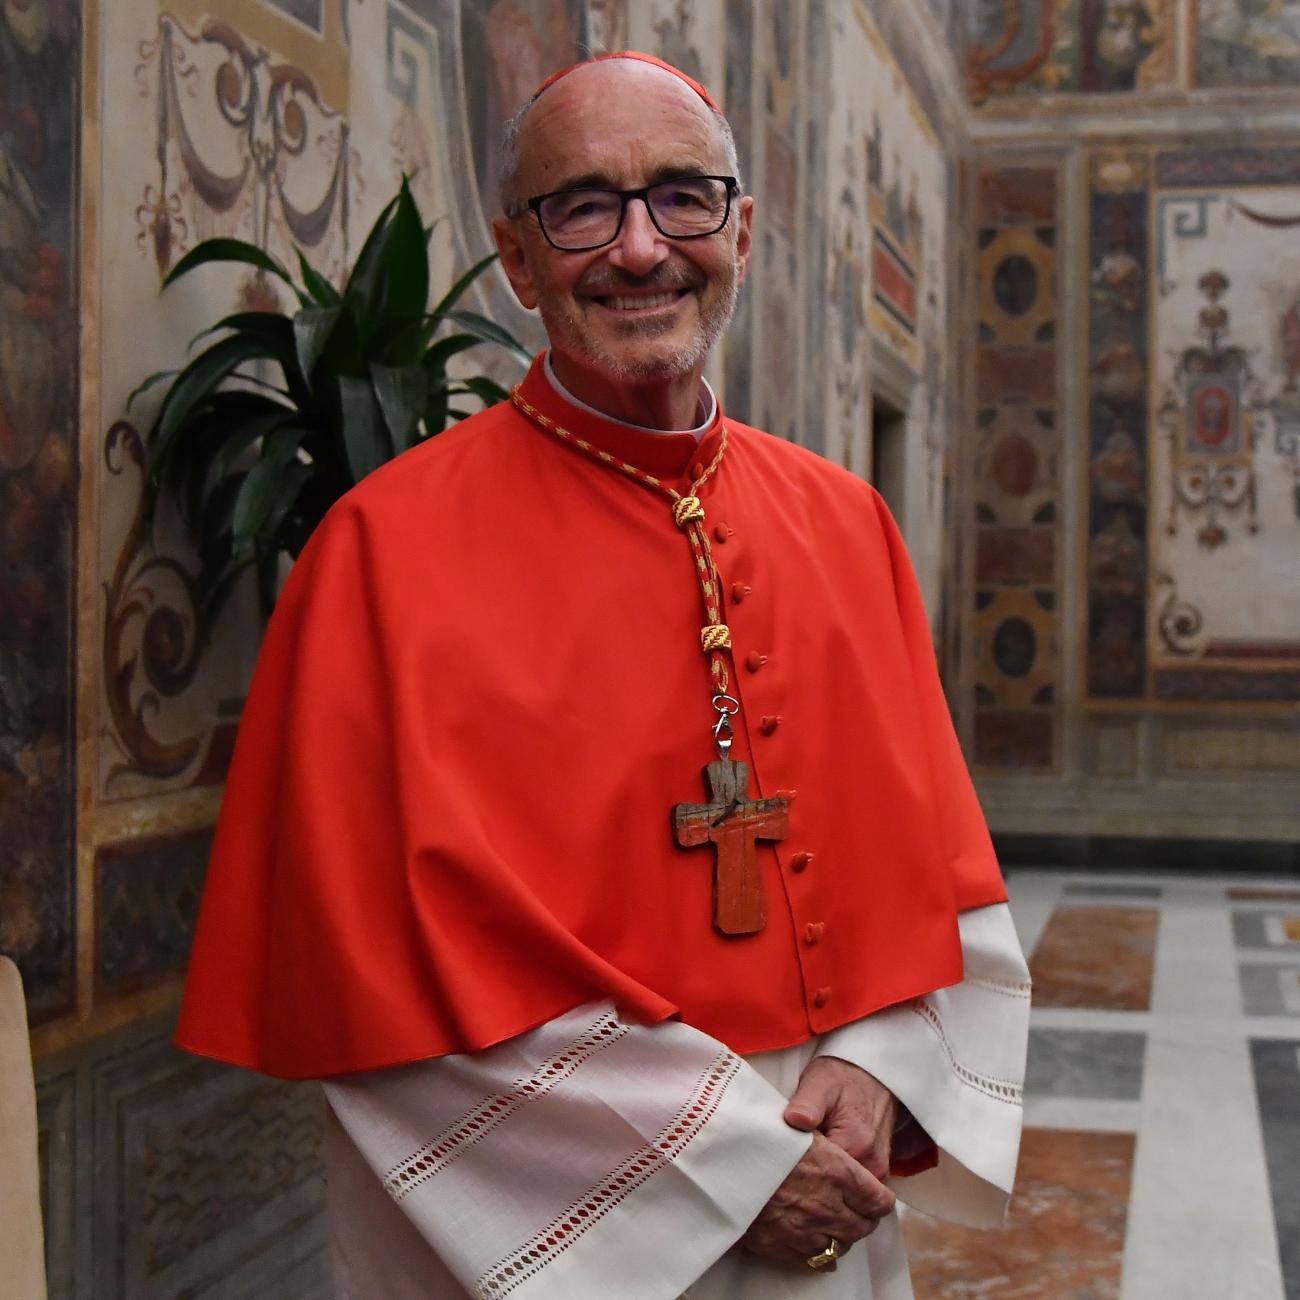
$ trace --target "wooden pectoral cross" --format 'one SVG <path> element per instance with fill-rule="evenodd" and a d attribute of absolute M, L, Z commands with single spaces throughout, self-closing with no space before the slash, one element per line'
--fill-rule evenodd
<path fill-rule="evenodd" d="M 747 763 L 723 759 L 710 763 L 705 770 L 712 797 L 708 804 L 677 804 L 674 809 L 674 834 L 677 845 L 688 848 L 711 842 L 716 852 L 714 894 L 714 927 L 725 935 L 742 935 L 761 931 L 766 923 L 765 903 L 756 849 L 757 840 L 780 841 L 788 834 L 788 802 L 783 796 L 751 801 L 747 794 Z"/>

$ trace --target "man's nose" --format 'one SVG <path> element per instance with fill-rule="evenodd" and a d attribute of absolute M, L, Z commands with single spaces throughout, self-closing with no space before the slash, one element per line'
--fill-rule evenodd
<path fill-rule="evenodd" d="M 609 261 L 633 274 L 643 275 L 668 258 L 668 241 L 653 224 L 646 204 L 643 199 L 635 198 L 628 201 L 621 230 L 609 251 Z"/>

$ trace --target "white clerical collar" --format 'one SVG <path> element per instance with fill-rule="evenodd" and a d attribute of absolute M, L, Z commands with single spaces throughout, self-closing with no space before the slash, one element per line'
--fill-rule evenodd
<path fill-rule="evenodd" d="M 544 355 L 544 374 L 559 396 L 571 404 L 603 420 L 634 430 L 653 434 L 688 433 L 698 442 L 713 423 L 717 405 L 715 396 L 707 380 L 701 378 L 702 392 L 696 413 L 702 417 L 696 426 L 687 430 L 664 430 L 641 425 L 618 419 L 598 410 L 574 396 L 560 382 L 553 369 L 550 350 Z"/>

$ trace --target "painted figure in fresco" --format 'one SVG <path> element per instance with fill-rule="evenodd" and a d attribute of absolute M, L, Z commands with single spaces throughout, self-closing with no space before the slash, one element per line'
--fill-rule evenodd
<path fill-rule="evenodd" d="M 1199 0 L 1200 76 L 1204 84 L 1284 84 L 1293 80 L 1300 62 L 1300 0 Z"/>
<path fill-rule="evenodd" d="M 370 475 L 324 521 L 293 569 L 268 630 L 239 734 L 197 933 L 178 1041 L 189 1050 L 275 1074 L 325 1079 L 334 1242 L 341 1298 L 510 1295 L 519 1300 L 781 1299 L 813 1279 L 820 1300 L 901 1300 L 910 1294 L 895 1197 L 973 1225 L 1001 1221 L 1017 1157 L 1029 987 L 996 861 L 940 688 L 927 615 L 896 525 L 872 487 L 805 449 L 724 416 L 703 369 L 731 320 L 752 255 L 754 200 L 744 193 L 731 128 L 701 84 L 660 60 L 626 52 L 585 62 L 548 78 L 506 127 L 496 241 L 521 306 L 539 311 L 549 342 L 512 396 Z"/>
<path fill-rule="evenodd" d="M 1114 427 L 1092 459 L 1091 471 L 1095 494 L 1102 500 L 1110 503 L 1139 502 L 1144 490 L 1144 475 L 1141 455 L 1134 439 L 1117 420 Z"/>
<path fill-rule="evenodd" d="M 1085 55 L 1084 89 L 1132 89 L 1136 84 L 1138 68 L 1151 52 L 1149 33 L 1152 23 L 1146 4 L 1139 0 L 1083 0 L 1082 21 Z"/>

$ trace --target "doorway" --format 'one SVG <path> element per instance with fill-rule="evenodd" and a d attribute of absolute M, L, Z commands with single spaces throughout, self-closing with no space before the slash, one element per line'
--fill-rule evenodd
<path fill-rule="evenodd" d="M 904 529 L 904 518 L 906 475 L 906 432 L 907 420 L 905 412 L 883 395 L 876 393 L 872 397 L 871 481 L 882 496 L 899 525 L 900 529 Z"/>

